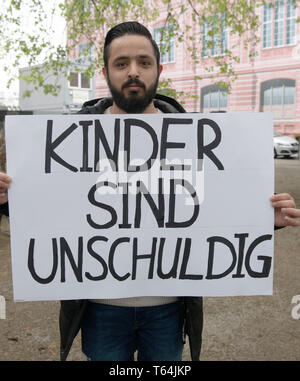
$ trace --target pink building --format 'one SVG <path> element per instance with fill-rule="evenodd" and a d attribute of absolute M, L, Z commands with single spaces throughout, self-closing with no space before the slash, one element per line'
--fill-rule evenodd
<path fill-rule="evenodd" d="M 229 32 L 225 26 L 218 46 L 208 49 L 204 41 L 208 35 L 204 25 L 200 27 L 195 27 L 193 32 L 197 42 L 201 47 L 201 56 L 197 65 L 193 62 L 184 44 L 177 44 L 170 40 L 170 50 L 162 56 L 163 71 L 160 79 L 171 79 L 173 88 L 186 94 L 197 95 L 197 98 L 186 96 L 184 105 L 187 111 L 194 112 L 206 112 L 222 110 L 229 112 L 246 111 L 273 111 L 275 130 L 294 137 L 300 138 L 300 23 L 296 23 L 296 19 L 300 14 L 300 7 L 295 8 L 290 0 L 271 1 L 276 6 L 272 7 L 266 5 L 257 10 L 261 21 L 260 34 L 261 40 L 256 49 L 257 55 L 251 58 L 240 43 L 236 44 L 237 40 L 230 39 Z M 234 44 L 238 45 L 233 50 L 235 55 L 239 57 L 239 63 L 234 66 L 237 78 L 232 84 L 230 94 L 217 87 L 204 68 L 211 64 L 211 56 L 219 55 L 227 48 L 231 49 Z M 108 95 L 107 86 L 101 74 L 96 77 L 96 98 Z M 165 23 L 166 14 L 162 13 L 160 22 L 148 26 L 153 33 L 154 39 L 159 40 L 160 29 Z M 195 76 L 200 76 L 202 80 L 194 80 Z M 222 79 L 222 77 L 215 78 L 215 82 Z"/>

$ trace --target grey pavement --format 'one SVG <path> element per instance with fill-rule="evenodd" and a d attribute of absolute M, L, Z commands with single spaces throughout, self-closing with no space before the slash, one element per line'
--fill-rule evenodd
<path fill-rule="evenodd" d="M 229 360 L 246 360 L 300 361 L 300 320 L 292 318 L 292 297 L 300 294 L 300 227 L 295 228 L 285 228 L 275 233 L 274 290 L 274 296 L 261 296 L 204 298 L 204 321 L 203 344 L 201 359 L 206 361 Z M 0 361 L 9 360 L 24 361 L 59 360 L 59 335 L 58 324 L 59 302 L 13 302 L 11 267 L 9 228 L 8 221 L 4 219 L 1 223 L 0 244 L 0 294 L 6 299 L 6 319 L 0 319 Z M 276 172 L 275 185 L 275 192 L 290 192 L 293 196 L 300 207 L 300 159 L 275 159 Z M 80 334 L 76 339 L 67 360 L 86 360 L 81 352 Z M 190 361 L 188 344 L 185 345 L 183 360 Z"/>

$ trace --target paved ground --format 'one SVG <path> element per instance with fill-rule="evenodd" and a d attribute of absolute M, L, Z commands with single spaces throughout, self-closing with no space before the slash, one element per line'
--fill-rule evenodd
<path fill-rule="evenodd" d="M 274 296 L 235 297 L 217 298 L 205 298 L 204 307 L 205 312 L 203 348 L 201 360 L 300 360 L 300 320 L 293 319 L 291 313 L 293 306 L 291 300 L 294 295 L 300 295 L 300 228 L 286 228 L 276 232 L 275 249 L 274 284 Z M 11 269 L 9 236 L 4 233 L 10 231 L 7 222 L 2 221 L 0 240 L 0 294 L 6 298 L 6 320 L 0 320 L 0 361 L 7 360 L 59 360 L 59 338 L 57 321 L 59 309 L 59 302 L 31 302 L 15 303 L 12 299 Z M 276 167 L 276 192 L 290 192 L 294 197 L 300 207 L 300 161 L 296 159 L 276 159 L 275 163 Z M 80 337 L 78 337 L 70 353 L 69 360 L 84 360 L 80 347 Z M 190 360 L 188 345 L 184 351 L 184 360 Z"/>

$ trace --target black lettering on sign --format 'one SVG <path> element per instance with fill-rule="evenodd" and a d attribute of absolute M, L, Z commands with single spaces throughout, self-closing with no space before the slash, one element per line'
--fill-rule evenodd
<path fill-rule="evenodd" d="M 91 227 L 98 229 L 107 229 L 115 225 L 117 221 L 117 214 L 115 209 L 111 206 L 100 202 L 95 199 L 95 194 L 98 188 L 103 187 L 101 186 L 106 186 L 110 187 L 114 189 L 118 186 L 117 185 L 113 183 L 104 181 L 105 182 L 100 182 L 94 185 L 90 190 L 88 194 L 88 199 L 90 203 L 109 212 L 111 216 L 111 219 L 107 223 L 101 224 L 94 222 L 90 214 L 86 214 L 87 221 Z"/>
<path fill-rule="evenodd" d="M 272 258 L 268 256 L 258 256 L 257 259 L 263 261 L 263 266 L 261 272 L 254 271 L 251 267 L 250 264 L 250 260 L 253 252 L 256 247 L 261 243 L 267 240 L 271 240 L 272 239 L 272 235 L 262 235 L 253 241 L 249 247 L 247 252 L 246 255 L 245 262 L 245 266 L 249 275 L 254 278 L 261 278 L 268 277 L 270 272 L 272 260 Z"/>
<path fill-rule="evenodd" d="M 205 155 L 210 158 L 215 165 L 216 165 L 219 170 L 224 170 L 224 166 L 221 162 L 212 151 L 220 144 L 221 140 L 221 130 L 217 123 L 210 119 L 203 118 L 198 121 L 197 133 L 198 149 L 198 166 L 197 170 L 201 170 L 203 168 L 199 168 L 200 162 L 202 165 L 202 161 Z M 207 125 L 212 128 L 215 134 L 215 139 L 207 145 L 204 145 L 204 140 L 205 126 Z"/>
<path fill-rule="evenodd" d="M 241 278 L 245 276 L 245 275 L 241 273 L 243 262 L 244 262 L 245 268 L 249 276 L 253 278 L 261 278 L 268 277 L 270 273 L 272 258 L 268 256 L 258 256 L 257 259 L 263 261 L 263 267 L 261 272 L 255 271 L 251 268 L 250 264 L 250 260 L 254 250 L 258 245 L 267 240 L 271 240 L 273 235 L 263 235 L 255 239 L 250 245 L 246 253 L 244 261 L 244 257 L 245 240 L 249 235 L 247 232 L 242 234 L 235 234 L 235 238 L 239 238 L 239 248 L 238 252 L 239 254 L 237 262 L 237 254 L 233 243 L 224 237 L 214 236 L 207 239 L 209 243 L 208 263 L 206 279 L 219 279 L 224 277 L 230 274 L 234 269 L 237 263 L 237 269 L 236 274 L 232 274 L 232 278 Z M 232 261 L 229 267 L 223 272 L 219 274 L 213 273 L 213 269 L 215 258 L 215 246 L 216 242 L 222 244 L 228 247 L 232 256 Z M 224 251 L 221 252 L 223 253 L 218 255 L 224 255 Z"/>
<path fill-rule="evenodd" d="M 133 172 L 146 171 L 151 168 L 152 165 L 157 156 L 158 148 L 158 140 L 154 129 L 148 124 L 142 120 L 130 118 L 124 120 L 125 125 L 124 150 L 126 154 L 125 161 L 125 167 L 128 172 Z M 130 164 L 131 152 L 131 147 L 132 127 L 137 127 L 147 132 L 151 138 L 152 142 L 152 152 L 150 156 L 147 161 L 141 165 L 135 166 Z"/>
<path fill-rule="evenodd" d="M 52 282 L 56 274 L 56 273 L 58 266 L 58 253 L 57 242 L 56 238 L 52 238 L 52 246 L 53 250 L 52 251 L 53 259 L 52 268 L 51 272 L 49 276 L 45 278 L 40 277 L 37 273 L 35 268 L 34 259 L 34 252 L 35 240 L 36 239 L 32 238 L 30 240 L 28 252 L 28 268 L 31 275 L 35 281 L 41 284 L 47 284 Z"/>
<path fill-rule="evenodd" d="M 110 271 L 114 278 L 120 281 L 123 281 L 127 279 L 130 275 L 131 274 L 127 273 L 124 275 L 120 275 L 115 271 L 114 262 L 114 257 L 117 246 L 121 244 L 122 243 L 130 242 L 130 238 L 128 237 L 122 237 L 117 239 L 116 239 L 111 246 L 109 253 L 109 258 L 108 263 Z M 127 248 L 123 249 L 123 252 L 127 250 L 125 249 Z"/>
<path fill-rule="evenodd" d="M 142 181 L 137 181 L 137 188 L 138 190 L 136 196 L 136 206 L 134 226 L 136 228 L 140 228 L 141 214 L 142 213 L 141 206 L 141 198 L 142 194 L 150 207 L 157 222 L 157 226 L 161 228 L 164 227 L 164 221 L 165 207 L 163 189 L 163 178 L 158 178 L 159 184 L 158 205 L 157 207 L 151 195 L 145 185 Z"/>
<path fill-rule="evenodd" d="M 65 237 L 52 238 L 52 258 L 47 263 L 50 275 L 42 277 L 37 268 L 34 258 L 39 255 L 43 256 L 43 253 L 35 252 L 35 239 L 31 238 L 29 244 L 27 266 L 32 277 L 37 283 L 44 284 L 52 283 L 60 268 L 60 283 L 68 282 L 67 276 L 73 276 L 79 284 L 83 282 L 83 274 L 88 281 L 100 281 L 105 280 L 109 274 L 117 281 L 122 282 L 126 280 L 153 279 L 156 274 L 159 279 L 203 280 L 203 275 L 194 273 L 187 273 L 191 255 L 192 239 L 178 237 L 171 254 L 170 248 L 166 248 L 167 237 L 152 237 L 150 251 L 139 252 L 139 237 L 120 237 L 111 242 L 104 236 L 92 236 L 85 244 L 83 237 L 79 236 L 77 240 L 77 246 L 73 250 Z M 242 270 L 243 266 L 251 278 L 263 278 L 269 276 L 272 262 L 272 257 L 258 255 L 257 259 L 264 262 L 261 271 L 255 271 L 250 264 L 251 257 L 259 244 L 272 239 L 272 235 L 263 235 L 255 239 L 250 245 L 245 255 L 245 244 L 248 233 L 234 234 L 238 240 L 239 250 L 235 248 L 234 243 L 224 237 L 218 236 L 213 236 L 206 239 L 209 244 L 208 251 L 207 274 L 205 279 L 210 280 L 220 279 L 230 275 L 236 267 L 236 271 L 231 278 L 243 278 Z M 215 251 L 216 243 L 228 249 L 231 256 L 231 262 L 222 272 L 216 273 L 214 267 L 217 255 Z M 120 265 L 120 258 L 125 255 L 131 272 L 125 272 Z M 85 260 L 89 255 L 100 265 L 98 269 L 89 261 Z M 100 252 L 95 250 L 94 245 L 99 242 L 103 242 L 103 247 Z M 228 255 L 228 250 L 219 250 L 218 256 Z M 97 272 L 92 274 L 91 269 L 87 268 L 87 263 L 92 266 L 92 270 Z M 196 255 L 206 255 L 202 252 L 192 252 Z"/>
<path fill-rule="evenodd" d="M 185 242 L 185 246 L 182 263 L 180 272 L 179 279 L 199 280 L 200 280 L 204 277 L 202 275 L 190 274 L 186 274 L 187 267 L 190 255 L 191 244 L 192 240 L 190 238 L 186 238 Z"/>
<path fill-rule="evenodd" d="M 56 148 L 75 130 L 78 126 L 74 123 L 67 129 L 58 137 L 53 141 L 52 135 L 53 129 L 53 120 L 47 120 L 47 131 L 46 135 L 45 156 L 45 173 L 51 173 L 51 160 L 55 161 L 73 172 L 77 172 L 78 170 L 77 168 L 68 163 L 59 156 L 55 151 Z"/>
<path fill-rule="evenodd" d="M 82 167 L 80 168 L 80 172 L 92 172 L 93 168 L 88 166 L 89 158 L 88 151 L 89 145 L 88 134 L 89 128 L 93 123 L 94 122 L 90 120 L 88 121 L 80 121 L 79 123 L 82 127 L 83 138 L 82 141 Z"/>
<path fill-rule="evenodd" d="M 174 118 L 163 118 L 162 130 L 161 141 L 160 153 L 161 165 L 161 170 L 191 170 L 191 165 L 171 164 L 166 164 L 166 159 L 167 149 L 181 149 L 185 148 L 185 143 L 177 142 L 170 142 L 166 139 L 168 139 L 168 132 L 170 125 L 187 125 L 192 124 L 193 120 L 192 119 Z"/>
<path fill-rule="evenodd" d="M 99 254 L 95 252 L 93 248 L 93 244 L 98 241 L 102 241 L 107 242 L 108 238 L 107 237 L 99 236 L 95 236 L 88 240 L 87 247 L 88 253 L 100 263 L 103 269 L 102 273 L 100 275 L 96 276 L 91 275 L 90 272 L 85 272 L 85 275 L 87 279 L 94 281 L 98 281 L 102 280 L 106 278 L 108 273 L 108 267 L 105 261 Z"/>
<path fill-rule="evenodd" d="M 168 273 L 164 273 L 162 268 L 163 256 L 163 250 L 166 238 L 161 238 L 159 247 L 158 256 L 157 270 L 157 274 L 161 279 L 165 279 L 176 278 L 177 276 L 177 271 L 179 259 L 180 252 L 182 240 L 180 237 L 177 241 L 174 258 L 172 266 Z"/>
<path fill-rule="evenodd" d="M 110 148 L 105 134 L 102 126 L 99 120 L 95 120 L 95 142 L 94 165 L 94 170 L 95 172 L 100 170 L 99 166 L 100 154 L 100 141 L 101 141 L 107 157 L 109 159 L 113 171 L 118 171 L 119 144 L 120 140 L 120 119 L 115 119 L 114 132 L 114 143 L 113 150 Z"/>
<path fill-rule="evenodd" d="M 169 209 L 169 219 L 166 223 L 166 228 L 188 227 L 192 225 L 196 220 L 198 216 L 200 208 L 199 201 L 196 191 L 192 185 L 186 180 L 180 179 L 170 179 L 170 186 Z M 194 203 L 194 207 L 193 214 L 189 220 L 179 222 L 175 221 L 175 213 L 176 207 L 175 203 L 176 199 L 176 187 L 179 185 L 183 187 L 190 193 Z"/>
<path fill-rule="evenodd" d="M 152 242 L 152 246 L 151 253 L 149 254 L 138 254 L 138 239 L 136 238 L 133 239 L 133 255 L 132 262 L 133 260 L 132 267 L 132 278 L 130 279 L 134 280 L 136 279 L 137 267 L 137 261 L 143 259 L 150 259 L 150 262 L 148 275 L 148 279 L 153 279 L 154 263 L 155 258 L 156 254 L 156 250 L 157 242 L 158 238 L 154 237 L 153 236 Z"/>
<path fill-rule="evenodd" d="M 131 183 L 121 183 L 121 182 L 117 184 L 122 188 L 122 212 L 123 210 L 122 217 L 122 224 L 120 224 L 118 225 L 120 229 L 123 228 L 131 228 L 132 225 L 129 223 L 128 218 L 129 198 L 128 199 L 129 191 L 129 185 L 131 185 Z"/>
<path fill-rule="evenodd" d="M 83 258 L 83 237 L 78 237 L 78 239 L 77 264 L 76 262 L 71 250 L 71 249 L 66 240 L 63 236 L 60 239 L 60 245 L 61 267 L 61 281 L 62 283 L 66 281 L 65 272 L 65 258 L 67 257 L 72 268 L 74 274 L 78 282 L 83 282 L 82 274 Z"/>
<path fill-rule="evenodd" d="M 234 268 L 236 263 L 237 257 L 235 249 L 233 244 L 227 239 L 223 237 L 215 236 L 214 236 L 207 239 L 209 243 L 209 247 L 208 266 L 206 279 L 219 279 L 224 277 L 230 273 Z M 229 248 L 232 255 L 232 262 L 230 266 L 223 273 L 217 274 L 213 274 L 213 267 L 215 256 L 215 243 L 218 243 L 217 242 L 221 243 Z"/>

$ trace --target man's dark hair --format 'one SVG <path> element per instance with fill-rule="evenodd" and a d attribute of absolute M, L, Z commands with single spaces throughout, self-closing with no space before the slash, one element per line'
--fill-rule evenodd
<path fill-rule="evenodd" d="M 105 67 L 107 71 L 108 69 L 109 47 L 112 41 L 116 38 L 121 37 L 125 35 L 140 35 L 148 38 L 151 43 L 153 47 L 156 58 L 157 66 L 159 69 L 160 61 L 160 54 L 159 49 L 150 32 L 146 27 L 139 23 L 134 21 L 126 22 L 117 25 L 110 29 L 107 34 L 105 39 L 103 55 Z"/>

